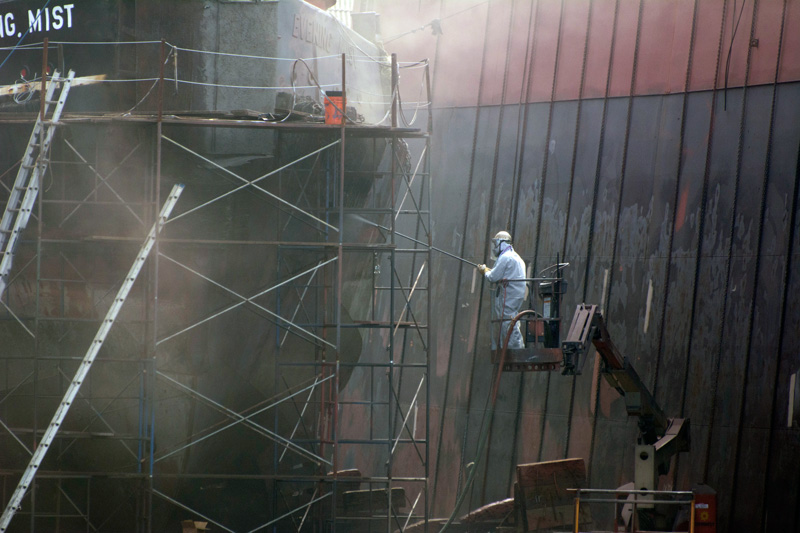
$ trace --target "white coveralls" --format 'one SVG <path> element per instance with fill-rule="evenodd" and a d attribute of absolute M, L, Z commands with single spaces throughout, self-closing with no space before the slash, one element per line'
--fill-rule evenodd
<path fill-rule="evenodd" d="M 503 318 L 498 336 L 493 327 L 492 344 L 492 350 L 502 348 L 512 318 L 521 310 L 524 301 L 526 285 L 525 281 L 504 282 L 500 280 L 517 279 L 526 278 L 525 263 L 509 243 L 503 243 L 503 248 L 492 269 L 485 272 L 484 276 L 487 280 L 496 284 L 493 296 L 493 303 L 492 316 L 495 320 Z M 517 322 L 507 344 L 509 349 L 520 349 L 525 347 L 520 329 L 520 322 Z"/>

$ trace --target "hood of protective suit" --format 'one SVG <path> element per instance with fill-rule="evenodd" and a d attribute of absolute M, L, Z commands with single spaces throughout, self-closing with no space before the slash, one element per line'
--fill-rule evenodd
<path fill-rule="evenodd" d="M 506 249 L 511 248 L 511 244 L 505 241 L 500 240 L 496 239 L 492 239 L 492 243 L 491 258 L 495 261 Z"/>

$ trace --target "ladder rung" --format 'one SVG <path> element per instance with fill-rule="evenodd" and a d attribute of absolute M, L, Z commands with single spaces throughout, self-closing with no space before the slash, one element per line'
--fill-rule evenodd
<path fill-rule="evenodd" d="M 46 100 L 46 103 L 49 104 L 55 104 L 59 102 L 59 100 Z"/>

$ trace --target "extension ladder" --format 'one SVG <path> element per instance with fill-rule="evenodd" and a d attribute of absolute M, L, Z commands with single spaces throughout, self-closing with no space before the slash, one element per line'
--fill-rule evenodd
<path fill-rule="evenodd" d="M 2 255 L 0 262 L 0 297 L 1 299 L 8 283 L 8 276 L 12 266 L 14 252 L 21 233 L 28 223 L 39 189 L 39 184 L 47 168 L 50 148 L 57 124 L 61 116 L 75 73 L 71 69 L 66 79 L 58 80 L 59 73 L 55 70 L 44 96 L 44 112 L 38 116 L 14 183 L 10 191 L 9 198 L 0 223 L 0 251 Z M 57 100 L 52 99 L 57 86 L 61 84 L 57 81 L 63 81 L 60 94 Z M 54 103 L 52 114 L 48 117 L 49 110 Z"/>
<path fill-rule="evenodd" d="M 156 238 L 169 216 L 184 188 L 182 183 L 174 186 L 162 209 L 158 218 L 150 231 L 135 260 L 124 280 L 98 331 L 69 386 L 42 438 L 32 456 L 0 519 L 0 532 L 5 532 L 13 516 L 21 507 L 21 503 L 60 427 L 63 422 L 105 339 L 147 258 L 155 242 Z"/>

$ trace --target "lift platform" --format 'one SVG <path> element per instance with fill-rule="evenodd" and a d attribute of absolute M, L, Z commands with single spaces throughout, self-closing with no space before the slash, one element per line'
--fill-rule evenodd
<path fill-rule="evenodd" d="M 503 372 L 512 371 L 526 372 L 531 371 L 555 371 L 562 367 L 563 353 L 561 347 L 560 334 L 561 328 L 560 305 L 561 298 L 567 288 L 567 284 L 562 275 L 563 269 L 569 263 L 557 263 L 541 272 L 539 277 L 508 281 L 525 281 L 528 285 L 529 309 L 522 311 L 511 320 L 511 327 L 520 322 L 525 346 L 520 349 L 491 349 L 491 360 L 494 365 L 502 365 Z M 493 316 L 492 324 L 495 332 L 500 327 L 501 319 Z M 500 339 L 499 345 L 505 345 L 507 339 Z M 536 295 L 539 300 L 536 306 Z"/>

